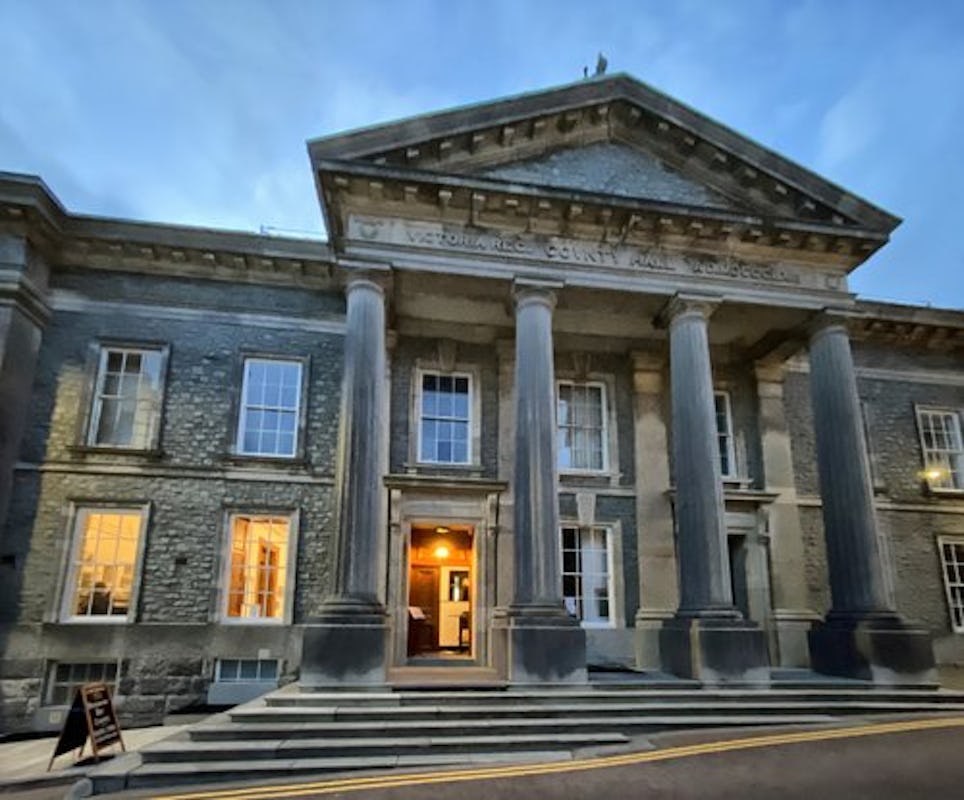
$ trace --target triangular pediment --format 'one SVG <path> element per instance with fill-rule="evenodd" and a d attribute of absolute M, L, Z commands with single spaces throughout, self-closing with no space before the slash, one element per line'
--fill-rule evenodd
<path fill-rule="evenodd" d="M 430 114 L 309 141 L 308 149 L 320 180 L 345 165 L 384 170 L 395 180 L 423 181 L 430 175 L 514 183 L 600 195 L 752 215 L 887 235 L 901 220 L 836 185 L 626 74 L 618 74 L 494 101 Z"/>
<path fill-rule="evenodd" d="M 747 211 L 744 207 L 704 184 L 688 178 L 650 153 L 617 142 L 598 142 L 579 147 L 556 150 L 546 154 L 479 170 L 477 175 L 531 185 L 567 189 L 628 198 L 650 200 L 681 205 L 735 211 Z"/>

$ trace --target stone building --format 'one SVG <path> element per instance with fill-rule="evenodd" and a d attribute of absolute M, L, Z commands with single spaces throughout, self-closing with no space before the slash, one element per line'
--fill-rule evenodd
<path fill-rule="evenodd" d="M 964 655 L 964 370 L 964 313 L 861 301 L 848 290 L 848 275 L 886 242 L 899 219 L 627 76 L 618 75 L 314 140 L 308 146 L 329 243 L 89 217 L 66 211 L 38 178 L 0 173 L 0 695 L 4 729 L 57 727 L 75 685 L 97 679 L 114 684 L 127 721 L 144 723 L 191 702 L 230 703 L 290 679 L 317 686 L 384 685 L 415 666 L 517 684 L 582 683 L 593 668 L 659 670 L 706 683 L 767 683 L 776 669 L 811 669 L 885 683 L 951 682 Z"/>

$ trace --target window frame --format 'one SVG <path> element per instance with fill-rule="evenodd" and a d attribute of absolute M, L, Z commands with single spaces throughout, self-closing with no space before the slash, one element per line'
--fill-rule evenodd
<path fill-rule="evenodd" d="M 718 422 L 719 416 L 716 410 L 716 398 L 723 398 L 725 409 L 725 421 L 727 429 L 722 435 L 717 423 L 716 428 L 716 436 L 717 450 L 720 460 L 720 466 L 721 478 L 726 481 L 740 480 L 740 471 L 736 461 L 736 438 L 733 423 L 731 392 L 725 389 L 714 388 L 713 392 L 714 400 L 714 421 Z M 719 442 L 721 435 L 726 437 L 726 458 L 729 470 L 724 473 L 722 462 L 723 455 L 719 451 Z"/>
<path fill-rule="evenodd" d="M 964 495 L 964 424 L 962 424 L 962 409 L 937 405 L 915 404 L 915 417 L 917 422 L 918 442 L 921 449 L 922 478 L 929 492 L 936 495 L 944 494 L 957 496 Z M 960 453 L 962 469 L 958 471 L 958 484 L 953 486 L 935 486 L 925 473 L 929 470 L 928 455 L 928 449 L 925 444 L 923 418 L 924 414 L 939 414 L 951 417 L 955 423 L 957 440 L 961 450 L 938 452 Z"/>
<path fill-rule="evenodd" d="M 598 379 L 580 380 L 569 378 L 560 378 L 556 380 L 554 432 L 556 437 L 558 451 L 558 439 L 559 433 L 562 428 L 559 421 L 559 407 L 561 396 L 560 388 L 564 386 L 599 388 L 602 425 L 600 430 L 601 442 L 602 465 L 599 469 L 591 468 L 565 467 L 561 466 L 561 456 L 556 452 L 557 470 L 560 475 L 577 475 L 590 476 L 608 475 L 612 473 L 610 458 L 610 438 L 611 432 L 609 398 L 609 387 L 606 381 Z"/>
<path fill-rule="evenodd" d="M 86 418 L 81 437 L 84 447 L 106 451 L 120 451 L 133 453 L 156 452 L 159 448 L 164 415 L 170 347 L 168 343 L 102 340 L 92 344 L 92 361 L 89 387 L 90 395 L 86 404 Z M 158 400 L 154 410 L 151 431 L 144 444 L 120 444 L 96 441 L 103 407 L 102 389 L 106 380 L 106 367 L 110 352 L 135 353 L 157 353 L 160 358 L 159 371 Z"/>
<path fill-rule="evenodd" d="M 948 622 L 953 633 L 964 634 L 964 536 L 942 535 L 937 538 L 942 582 L 945 590 L 945 596 L 948 606 Z M 961 561 L 955 560 L 955 568 L 960 579 L 952 586 L 961 587 L 962 600 L 959 605 L 955 603 L 951 584 L 948 580 L 947 570 L 948 564 L 945 554 L 944 546 L 952 546 L 961 548 Z M 962 621 L 958 624 L 955 620 L 955 608 L 959 608 L 959 614 Z"/>
<path fill-rule="evenodd" d="M 584 531 L 600 530 L 604 532 L 606 545 L 607 583 L 607 598 L 609 613 L 607 620 L 586 620 L 576 616 L 581 627 L 591 629 L 599 629 L 616 628 L 618 611 L 616 606 L 615 561 L 614 544 L 615 532 L 613 524 L 595 523 L 585 525 L 569 521 L 561 521 L 559 527 L 558 541 L 560 560 L 560 572 L 561 578 L 568 574 L 564 569 L 564 533 L 566 529 L 573 529 L 579 532 L 580 537 Z M 583 574 L 580 569 L 579 576 Z"/>
<path fill-rule="evenodd" d="M 234 684 L 245 683 L 257 683 L 277 686 L 281 675 L 281 660 L 276 658 L 270 658 L 218 657 L 215 662 L 214 681 L 218 683 Z M 258 677 L 250 679 L 242 678 L 240 672 L 240 662 L 253 662 L 257 664 Z M 223 668 L 225 662 L 236 662 L 238 666 L 237 678 L 225 678 Z M 261 678 L 262 664 L 274 663 L 275 667 L 275 674 L 273 678 L 267 679 Z"/>
<path fill-rule="evenodd" d="M 235 456 L 245 459 L 291 462 L 301 458 L 304 450 L 304 432 L 306 424 L 309 359 L 305 357 L 264 353 L 247 352 L 241 354 L 239 389 L 234 417 L 234 433 L 231 453 Z M 298 380 L 297 403 L 294 410 L 295 426 L 292 454 L 253 452 L 244 449 L 246 398 L 249 380 L 249 364 L 254 362 L 291 364 L 297 365 L 299 372 Z"/>
<path fill-rule="evenodd" d="M 239 625 L 275 626 L 292 624 L 295 591 L 298 539 L 300 527 L 300 510 L 291 508 L 250 510 L 238 508 L 226 511 L 224 515 L 224 533 L 221 551 L 221 562 L 218 599 L 214 614 L 215 622 L 232 626 Z M 277 617 L 236 617 L 228 615 L 228 606 L 231 589 L 231 557 L 235 520 L 240 518 L 286 518 L 288 522 L 288 536 L 285 569 L 286 574 L 285 585 L 281 593 L 282 613 Z"/>
<path fill-rule="evenodd" d="M 414 415 L 415 421 L 414 462 L 420 466 L 441 467 L 468 467 L 477 465 L 477 437 L 481 420 L 477 419 L 480 413 L 476 403 L 476 377 L 474 373 L 463 369 L 444 370 L 437 368 L 419 366 L 415 370 Z M 425 376 L 464 378 L 468 380 L 467 417 L 466 422 L 468 429 L 466 455 L 466 461 L 444 461 L 422 459 L 422 444 L 423 422 L 422 406 L 423 396 L 423 385 Z"/>
<path fill-rule="evenodd" d="M 123 662 L 119 659 L 112 659 L 98 660 L 94 659 L 85 661 L 68 661 L 50 660 L 46 662 L 45 679 L 45 684 L 43 688 L 41 707 L 46 708 L 66 708 L 72 704 L 76 688 L 65 703 L 54 702 L 52 696 L 56 686 L 71 686 L 71 683 L 62 684 L 56 681 L 57 668 L 64 665 L 72 667 L 82 664 L 86 667 L 97 665 L 103 667 L 114 666 L 115 670 L 113 682 L 109 683 L 105 680 L 100 681 L 108 684 L 112 697 L 116 697 L 119 691 Z M 76 684 L 77 688 L 85 684 Z"/>
<path fill-rule="evenodd" d="M 55 620 L 65 624 L 98 624 L 113 625 L 128 624 L 135 621 L 139 599 L 150 512 L 150 503 L 129 504 L 125 503 L 83 502 L 71 502 L 68 518 L 68 545 L 65 552 L 66 560 L 65 568 L 61 570 L 62 579 Z M 78 576 L 77 568 L 82 539 L 81 526 L 91 513 L 137 514 L 140 518 L 137 547 L 134 557 L 129 606 L 127 615 L 78 615 L 73 612 Z"/>

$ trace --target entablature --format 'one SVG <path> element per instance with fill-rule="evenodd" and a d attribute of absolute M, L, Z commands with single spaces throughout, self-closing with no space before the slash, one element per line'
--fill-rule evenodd
<path fill-rule="evenodd" d="M 857 227 L 779 217 L 766 217 L 742 211 L 632 198 L 556 187 L 526 185 L 490 177 L 472 177 L 436 174 L 408 168 L 381 167 L 361 162 L 317 162 L 318 177 L 333 243 L 341 249 L 351 215 L 360 213 L 416 221 L 439 222 L 491 232 L 561 236 L 611 244 L 726 253 L 762 261 L 790 260 L 833 267 L 843 273 L 852 270 L 888 241 L 887 233 Z"/>

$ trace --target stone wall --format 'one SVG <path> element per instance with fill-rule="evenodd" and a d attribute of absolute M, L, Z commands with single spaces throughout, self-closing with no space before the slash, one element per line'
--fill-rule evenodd
<path fill-rule="evenodd" d="M 345 305 L 340 295 L 262 286 L 74 270 L 55 273 L 54 288 L 70 310 L 57 310 L 45 332 L 34 379 L 33 398 L 3 542 L 5 559 L 0 568 L 0 730 L 52 726 L 51 718 L 37 712 L 52 664 L 119 661 L 119 703 L 125 724 L 156 722 L 169 710 L 203 700 L 218 658 L 280 659 L 285 680 L 294 678 L 300 658 L 300 623 L 314 612 L 330 586 L 330 558 L 334 528 L 333 486 L 342 364 L 342 336 L 336 331 Z M 98 502 L 149 506 L 138 589 L 130 622 L 61 623 L 59 614 L 71 535 L 71 508 Z M 129 454 L 98 451 L 84 445 L 100 342 L 167 345 L 169 358 L 158 452 Z M 222 624 L 224 551 L 229 513 L 298 512 L 293 601 L 292 624 Z M 244 354 L 305 359 L 307 387 L 302 444 L 294 460 L 241 458 L 233 454 Z"/>

